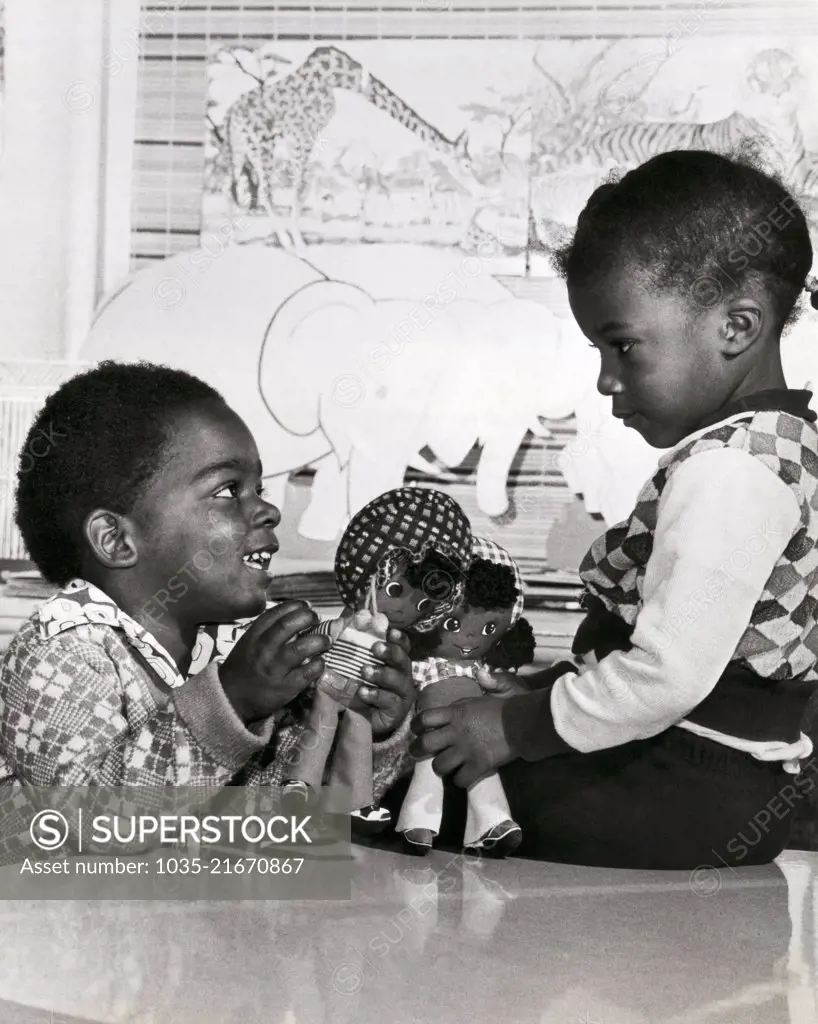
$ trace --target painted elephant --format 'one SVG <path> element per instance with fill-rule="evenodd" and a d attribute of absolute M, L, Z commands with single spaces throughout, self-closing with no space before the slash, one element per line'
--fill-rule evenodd
<path fill-rule="evenodd" d="M 560 454 L 558 466 L 571 490 L 582 497 L 587 512 L 592 515 L 601 515 L 607 525 L 620 522 L 628 516 L 642 487 L 656 470 L 662 450 L 651 448 L 641 436 L 611 415 L 609 398 L 605 398 L 593 387 L 580 397 L 575 410 L 577 433 Z"/>
<path fill-rule="evenodd" d="M 507 484 L 510 467 L 527 432 L 545 434 L 539 418 L 558 419 L 571 415 L 580 392 L 594 381 L 586 346 L 578 345 L 563 324 L 540 303 L 509 297 L 487 305 L 465 298 L 420 307 L 416 299 L 374 299 L 363 288 L 335 281 L 307 284 L 278 310 L 264 339 L 259 372 L 260 391 L 271 414 L 285 430 L 306 438 L 322 433 L 330 443 L 335 456 L 318 465 L 312 500 L 299 529 L 305 536 L 326 539 L 336 536 L 339 509 L 355 510 L 382 491 L 401 485 L 408 465 L 436 473 L 437 469 L 420 454 L 427 448 L 446 466 L 458 466 L 476 443 L 482 445 L 477 470 L 477 505 L 488 515 L 500 515 L 508 509 Z"/>
<path fill-rule="evenodd" d="M 272 500 L 282 503 L 289 473 L 308 466 L 317 470 L 310 501 L 298 531 L 311 540 L 335 540 L 350 514 L 376 494 L 400 484 L 409 465 L 435 473 L 440 469 L 421 455 L 428 448 L 444 466 L 457 467 L 476 441 L 482 446 L 477 475 L 477 500 L 482 512 L 495 516 L 507 509 L 506 479 L 526 431 L 543 432 L 539 419 L 570 416 L 595 382 L 598 358 L 580 338 L 572 320 L 559 320 L 541 303 L 515 298 L 495 279 L 491 260 L 417 245 L 312 246 L 307 260 L 258 244 L 217 245 L 212 241 L 198 250 L 172 257 L 135 275 L 102 309 L 78 357 L 91 363 L 104 358 L 146 359 L 180 367 L 209 380 L 245 419 L 257 439 Z"/>

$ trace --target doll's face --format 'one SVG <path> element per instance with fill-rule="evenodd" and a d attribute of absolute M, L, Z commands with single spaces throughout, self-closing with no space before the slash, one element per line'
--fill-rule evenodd
<path fill-rule="evenodd" d="M 487 610 L 480 608 L 468 608 L 462 607 L 455 610 L 445 618 L 440 627 L 440 643 L 435 652 L 435 656 L 456 660 L 481 660 L 511 626 L 512 609 Z"/>
<path fill-rule="evenodd" d="M 423 589 L 412 587 L 401 573 L 396 573 L 381 587 L 377 588 L 377 603 L 378 611 L 386 615 L 393 627 L 405 629 L 431 614 L 435 610 L 436 602 L 425 593 Z"/>

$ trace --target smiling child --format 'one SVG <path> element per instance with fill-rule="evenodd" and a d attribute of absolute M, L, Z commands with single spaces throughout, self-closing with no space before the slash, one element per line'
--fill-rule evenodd
<path fill-rule="evenodd" d="M 304 603 L 291 601 L 265 610 L 271 558 L 277 549 L 278 509 L 265 500 L 257 446 L 244 423 L 209 385 L 181 371 L 156 365 L 104 363 L 66 383 L 48 399 L 32 427 L 32 436 L 49 423 L 59 429 L 59 442 L 19 473 L 16 518 L 29 554 L 45 578 L 62 589 L 22 626 L 7 651 L 0 674 L 0 781 L 10 785 L 182 785 L 203 786 L 279 784 L 300 728 L 281 724 L 286 705 L 322 675 L 326 636 L 298 636 L 319 619 Z M 413 693 L 406 637 L 394 629 L 376 651 L 384 667 L 369 670 L 361 698 L 373 708 L 375 792 L 404 741 Z"/>

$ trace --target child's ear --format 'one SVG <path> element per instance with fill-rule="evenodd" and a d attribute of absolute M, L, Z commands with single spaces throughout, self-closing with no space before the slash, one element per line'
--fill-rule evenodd
<path fill-rule="evenodd" d="M 758 302 L 751 298 L 733 300 L 726 309 L 720 332 L 723 353 L 729 358 L 737 356 L 746 351 L 760 338 L 767 320 L 766 312 Z"/>
<path fill-rule="evenodd" d="M 136 564 L 137 554 L 131 523 L 128 517 L 102 509 L 92 511 L 87 517 L 83 525 L 83 530 L 86 542 L 95 561 L 109 569 L 129 568 Z"/>

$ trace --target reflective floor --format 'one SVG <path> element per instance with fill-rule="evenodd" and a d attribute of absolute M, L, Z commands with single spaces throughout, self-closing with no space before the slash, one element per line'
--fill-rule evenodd
<path fill-rule="evenodd" d="M 476 863 L 440 851 L 421 863 L 398 854 L 356 847 L 352 903 L 0 903 L 0 1021 L 4 1024 L 69 1024 L 73 1021 L 140 1024 L 438 1024 L 474 1022 L 568 1024 L 817 1024 L 816 925 L 818 918 L 818 853 L 788 853 L 770 867 L 684 873 L 613 871 L 514 860 Z"/>

